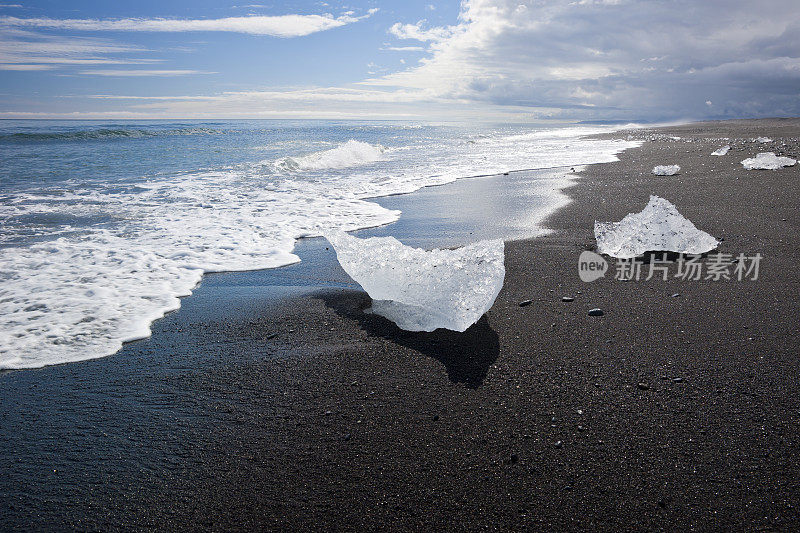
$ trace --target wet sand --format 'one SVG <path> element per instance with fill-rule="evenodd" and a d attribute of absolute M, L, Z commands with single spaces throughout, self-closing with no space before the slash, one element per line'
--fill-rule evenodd
<path fill-rule="evenodd" d="M 696 124 L 629 133 L 647 142 L 620 155 L 620 162 L 588 167 L 568 193 L 574 201 L 547 219 L 550 235 L 507 243 L 505 286 L 491 311 L 467 332 L 407 333 L 376 315 L 364 314 L 370 299 L 330 264 L 330 251 L 315 245 L 320 266 L 276 284 L 280 269 L 262 275 L 211 275 L 179 311 L 156 323 L 153 336 L 104 359 L 0 376 L 0 463 L 6 476 L 0 483 L 0 526 L 48 529 L 290 529 L 506 529 L 579 530 L 683 529 L 786 530 L 800 526 L 800 389 L 799 293 L 800 168 L 745 172 L 739 161 L 764 150 L 800 156 L 800 119 Z M 593 221 L 617 220 L 644 207 L 651 193 L 668 199 L 699 228 L 723 239 L 720 252 L 764 256 L 758 281 L 616 281 L 611 274 L 590 284 L 579 281 L 578 254 L 594 248 Z M 649 170 L 659 164 L 680 164 L 678 176 L 653 176 Z M 709 156 L 712 151 L 729 142 L 733 147 L 726 157 Z M 775 140 L 767 145 L 749 141 L 760 135 Z M 599 306 L 606 314 L 590 318 L 586 311 Z"/>

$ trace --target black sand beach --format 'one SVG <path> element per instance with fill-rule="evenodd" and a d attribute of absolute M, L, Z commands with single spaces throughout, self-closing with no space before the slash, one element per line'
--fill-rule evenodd
<path fill-rule="evenodd" d="M 208 276 L 180 310 L 153 324 L 153 336 L 104 359 L 0 375 L 0 530 L 262 529 L 392 530 L 792 530 L 800 527 L 800 376 L 799 168 L 745 171 L 739 161 L 764 150 L 800 157 L 800 118 L 694 124 L 611 135 L 647 139 L 642 147 L 622 153 L 619 162 L 588 167 L 567 194 L 574 200 L 546 220 L 553 234 L 506 243 L 506 283 L 491 311 L 467 332 L 408 333 L 378 316 L 363 313 L 370 299 L 345 277 L 320 239 L 300 244 L 298 269 Z M 699 228 L 723 240 L 719 252 L 763 256 L 758 281 L 613 280 L 613 273 L 590 284 L 579 281 L 578 255 L 594 248 L 593 221 L 614 221 L 643 208 L 652 193 L 668 199 Z M 682 166 L 677 176 L 653 176 L 649 170 L 664 163 Z M 464 202 L 480 202 L 462 180 Z M 725 157 L 709 155 L 725 143 L 733 146 Z M 602 317 L 587 316 L 597 306 L 606 312 Z M 761 135 L 774 140 L 764 144 L 750 141 Z"/>

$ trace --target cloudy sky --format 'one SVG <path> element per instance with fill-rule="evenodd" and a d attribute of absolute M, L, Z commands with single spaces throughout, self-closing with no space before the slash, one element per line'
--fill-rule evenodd
<path fill-rule="evenodd" d="M 343 118 L 467 120 L 664 120 L 800 115 L 800 0 L 502 0 L 424 1 L 404 0 L 329 2 L 294 1 L 257 4 L 203 0 L 115 2 L 97 1 L 0 3 L 0 118 Z"/>

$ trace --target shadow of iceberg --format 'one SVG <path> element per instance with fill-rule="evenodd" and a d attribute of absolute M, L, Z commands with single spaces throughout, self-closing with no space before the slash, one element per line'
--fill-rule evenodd
<path fill-rule="evenodd" d="M 469 388 L 477 388 L 483 383 L 490 367 L 497 359 L 499 352 L 499 337 L 489 324 L 486 316 L 482 316 L 478 321 L 462 333 L 444 329 L 438 329 L 432 332 L 412 332 L 403 330 L 391 321 L 381 316 L 367 311 L 374 303 L 366 293 L 359 291 L 324 291 L 316 295 L 331 309 L 339 315 L 357 321 L 362 329 L 371 335 L 383 338 L 412 349 L 426 356 L 434 358 L 444 366 L 451 381 L 464 384 Z"/>

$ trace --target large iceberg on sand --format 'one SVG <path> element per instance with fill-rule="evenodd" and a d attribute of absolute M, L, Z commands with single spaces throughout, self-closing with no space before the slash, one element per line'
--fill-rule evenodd
<path fill-rule="evenodd" d="M 654 167 L 652 171 L 653 174 L 661 176 L 669 176 L 677 174 L 680 170 L 680 165 L 660 165 Z"/>
<path fill-rule="evenodd" d="M 462 332 L 480 319 L 493 304 L 502 287 L 505 275 L 504 260 L 504 244 L 502 240 L 481 241 L 456 249 L 436 249 L 428 251 L 404 245 L 393 237 L 356 238 L 342 231 L 336 231 L 325 235 L 335 249 L 340 265 L 373 299 L 372 311 L 393 321 L 402 329 L 412 331 L 431 331 L 441 328 Z"/>
<path fill-rule="evenodd" d="M 643 211 L 626 215 L 620 222 L 595 222 L 594 230 L 599 252 L 618 258 L 631 258 L 639 256 L 649 251 L 666 251 L 689 254 L 702 254 L 717 247 L 719 243 L 716 239 L 707 233 L 697 229 L 690 221 L 681 215 L 673 204 L 666 200 L 657 196 L 651 196 L 649 202 Z"/>
<path fill-rule="evenodd" d="M 756 154 L 758 155 L 754 158 L 749 158 L 740 162 L 747 170 L 759 169 L 776 170 L 788 166 L 792 166 L 796 164 L 797 160 L 787 157 L 777 156 L 772 152 L 764 152 Z"/>

